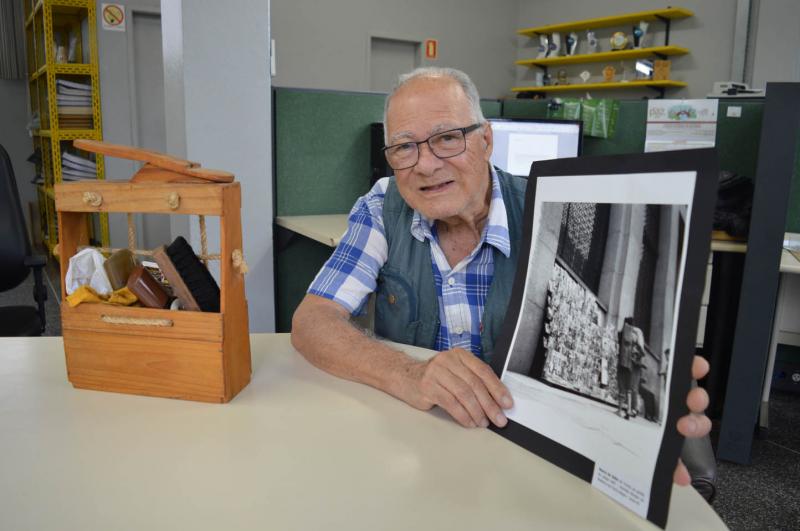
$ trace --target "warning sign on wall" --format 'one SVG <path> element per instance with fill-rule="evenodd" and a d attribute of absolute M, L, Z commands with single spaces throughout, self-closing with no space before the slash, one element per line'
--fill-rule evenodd
<path fill-rule="evenodd" d="M 101 11 L 102 27 L 104 30 L 119 31 L 125 31 L 125 6 L 117 4 L 109 4 L 103 3 L 101 6 Z"/>
<path fill-rule="evenodd" d="M 438 54 L 438 41 L 434 39 L 429 39 L 425 41 L 425 55 L 426 59 L 436 59 Z"/>

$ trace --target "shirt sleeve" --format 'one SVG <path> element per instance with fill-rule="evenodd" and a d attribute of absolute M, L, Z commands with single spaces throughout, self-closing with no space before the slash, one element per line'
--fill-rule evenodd
<path fill-rule="evenodd" d="M 375 291 L 377 277 L 380 269 L 387 260 L 388 246 L 384 231 L 382 210 L 385 193 L 390 178 L 384 178 L 379 180 L 367 194 L 359 198 L 349 214 L 348 227 L 339 244 L 312 282 L 307 292 L 337 302 L 353 314 L 362 314 L 368 295 Z"/>

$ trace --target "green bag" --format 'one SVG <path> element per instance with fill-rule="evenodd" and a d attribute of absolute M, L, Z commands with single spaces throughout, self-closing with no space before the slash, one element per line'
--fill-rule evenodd
<path fill-rule="evenodd" d="M 582 101 L 582 118 L 584 123 L 583 130 L 584 135 L 601 138 L 608 138 L 614 136 L 619 109 L 619 105 L 618 101 L 610 99 L 593 99 Z"/>

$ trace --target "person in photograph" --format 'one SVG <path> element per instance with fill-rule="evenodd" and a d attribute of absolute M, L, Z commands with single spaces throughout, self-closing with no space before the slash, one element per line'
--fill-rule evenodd
<path fill-rule="evenodd" d="M 618 390 L 619 394 L 618 405 L 618 414 L 627 420 L 630 416 L 632 407 L 632 387 L 635 352 L 637 348 L 637 339 L 632 317 L 628 317 L 624 319 L 622 330 L 619 332 L 618 376 Z"/>
<path fill-rule="evenodd" d="M 426 67 L 402 76 L 386 99 L 384 115 L 385 154 L 395 176 L 379 180 L 366 195 L 358 199 L 350 214 L 347 232 L 310 287 L 292 319 L 292 343 L 312 364 L 340 377 L 374 386 L 424 411 L 438 405 L 465 427 L 506 426 L 504 410 L 513 406 L 511 394 L 487 364 L 501 330 L 512 289 L 520 249 L 526 181 L 491 166 L 492 130 L 482 113 L 477 89 L 467 75 L 455 69 Z M 352 324 L 351 316 L 360 314 L 371 292 L 375 292 L 375 333 L 388 339 L 439 351 L 431 359 L 421 361 L 371 337 Z M 696 389 L 688 397 L 691 413 L 680 420 L 677 429 L 686 436 L 703 437 L 710 429 L 710 420 L 703 414 L 708 398 L 703 389 Z M 689 484 L 688 471 L 679 463 L 675 477 L 680 484 Z M 707 364 L 696 362 L 695 378 L 706 374 Z"/>

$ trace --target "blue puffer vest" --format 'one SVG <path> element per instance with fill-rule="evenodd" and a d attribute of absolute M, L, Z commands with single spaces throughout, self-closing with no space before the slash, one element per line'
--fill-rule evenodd
<path fill-rule="evenodd" d="M 429 241 L 420 242 L 410 234 L 410 228 L 414 212 L 402 199 L 393 176 L 386 190 L 383 208 L 384 225 L 388 244 L 388 257 L 377 278 L 375 317 L 375 330 L 378 335 L 396 342 L 433 349 L 440 324 L 437 292 L 435 287 Z M 522 220 L 527 180 L 496 169 L 507 213 L 511 246 L 509 258 L 493 247 L 494 277 L 486 299 L 481 332 L 482 357 L 486 361 L 490 360 L 496 339 L 500 333 L 514 281 L 522 228 Z"/>

